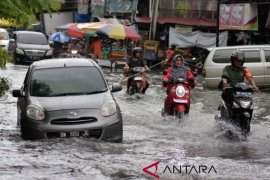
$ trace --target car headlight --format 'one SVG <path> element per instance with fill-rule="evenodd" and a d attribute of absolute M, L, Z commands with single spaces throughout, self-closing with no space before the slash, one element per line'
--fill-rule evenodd
<path fill-rule="evenodd" d="M 183 97 L 185 94 L 185 90 L 183 86 L 178 86 L 176 89 L 176 93 L 178 97 Z"/>
<path fill-rule="evenodd" d="M 46 55 L 49 56 L 53 55 L 52 54 L 52 50 L 48 50 L 50 51 L 47 51 Z"/>
<path fill-rule="evenodd" d="M 117 111 L 116 104 L 115 102 L 111 100 L 112 101 L 109 101 L 102 105 L 101 110 L 101 115 L 105 117 L 113 115 Z"/>
<path fill-rule="evenodd" d="M 16 53 L 18 54 L 22 54 L 23 56 L 24 52 L 22 49 L 16 48 Z"/>
<path fill-rule="evenodd" d="M 43 120 L 45 117 L 45 113 L 44 115 L 43 109 L 42 111 L 39 107 L 32 105 L 28 105 L 30 106 L 27 106 L 26 110 L 26 114 L 28 118 L 35 120 Z"/>
<path fill-rule="evenodd" d="M 240 104 L 242 108 L 246 108 L 245 109 L 250 107 L 251 103 L 251 101 L 240 101 Z"/>

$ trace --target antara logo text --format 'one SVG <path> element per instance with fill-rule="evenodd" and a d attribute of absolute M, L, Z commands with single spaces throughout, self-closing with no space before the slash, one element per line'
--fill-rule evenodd
<path fill-rule="evenodd" d="M 162 174 L 170 173 L 171 174 L 177 173 L 194 174 L 203 174 L 218 173 L 213 165 L 210 166 L 204 165 L 166 165 L 164 169 L 162 170 Z M 159 166 L 160 161 L 158 161 L 154 163 L 144 168 L 143 167 L 143 171 L 151 176 L 156 178 L 159 179 L 160 177 L 158 174 L 158 168 L 159 170 L 158 164 Z M 152 170 L 153 166 L 155 170 L 155 171 Z"/>

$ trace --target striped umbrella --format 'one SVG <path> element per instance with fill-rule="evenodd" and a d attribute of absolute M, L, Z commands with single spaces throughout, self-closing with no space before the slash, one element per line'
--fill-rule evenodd
<path fill-rule="evenodd" d="M 97 29 L 97 33 L 105 34 L 106 35 L 110 38 L 115 39 L 123 39 L 128 38 L 132 40 L 137 41 L 141 39 L 140 35 L 135 31 L 132 27 L 123 25 L 121 24 L 108 24 L 102 28 L 98 30 Z"/>
<path fill-rule="evenodd" d="M 54 41 L 52 42 L 66 43 L 70 41 L 70 37 L 66 34 L 62 32 L 56 32 L 52 34 L 49 38 L 49 40 Z"/>

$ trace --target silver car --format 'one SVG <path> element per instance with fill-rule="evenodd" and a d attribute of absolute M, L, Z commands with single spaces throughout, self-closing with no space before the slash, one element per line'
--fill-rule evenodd
<path fill-rule="evenodd" d="M 76 137 L 80 136 L 87 137 L 93 137 L 104 141 L 117 142 L 121 142 L 123 137 L 123 129 L 122 116 L 119 107 L 111 93 L 122 89 L 119 83 L 113 84 L 110 90 L 98 65 L 93 60 L 85 59 L 52 59 L 50 60 L 43 60 L 35 62 L 30 66 L 26 75 L 22 88 L 18 90 L 13 90 L 13 96 L 18 98 L 17 104 L 18 116 L 18 124 L 21 130 L 21 135 L 23 139 L 35 139 L 55 137 Z"/>
<path fill-rule="evenodd" d="M 204 78 L 203 84 L 204 88 L 217 88 L 221 80 L 222 73 L 225 66 L 230 64 L 230 57 L 234 51 L 239 50 L 244 51 L 246 60 L 245 61 L 244 66 L 246 66 L 252 74 L 255 81 L 258 86 L 262 87 L 270 85 L 270 45 L 250 45 L 248 46 L 237 46 L 223 47 L 213 48 L 206 59 L 204 66 L 205 80 Z"/>

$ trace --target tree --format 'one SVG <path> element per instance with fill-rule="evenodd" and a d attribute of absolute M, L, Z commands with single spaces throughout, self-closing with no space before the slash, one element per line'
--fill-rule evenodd
<path fill-rule="evenodd" d="M 1 0 L 0 3 L 1 10 L 0 13 L 0 18 L 3 18 L 8 19 L 17 23 L 23 26 L 28 27 L 33 23 L 36 22 L 36 16 L 38 13 L 45 12 L 51 12 L 59 10 L 61 8 L 61 4 L 62 0 Z"/>
<path fill-rule="evenodd" d="M 30 27 L 30 25 L 36 22 L 37 22 L 36 17 L 39 13 L 44 12 L 49 12 L 57 11 L 61 8 L 61 4 L 62 0 L 0 0 L 0 5 L 1 9 L 0 14 L 0 18 L 8 19 L 8 20 L 12 22 L 12 21 L 24 27 Z M 10 82 L 5 78 L 0 78 L 0 96 L 4 95 L 4 93 L 10 89 Z M 0 49 L 0 68 L 4 67 L 6 63 L 10 58 L 9 54 L 6 52 L 1 48 Z"/>

